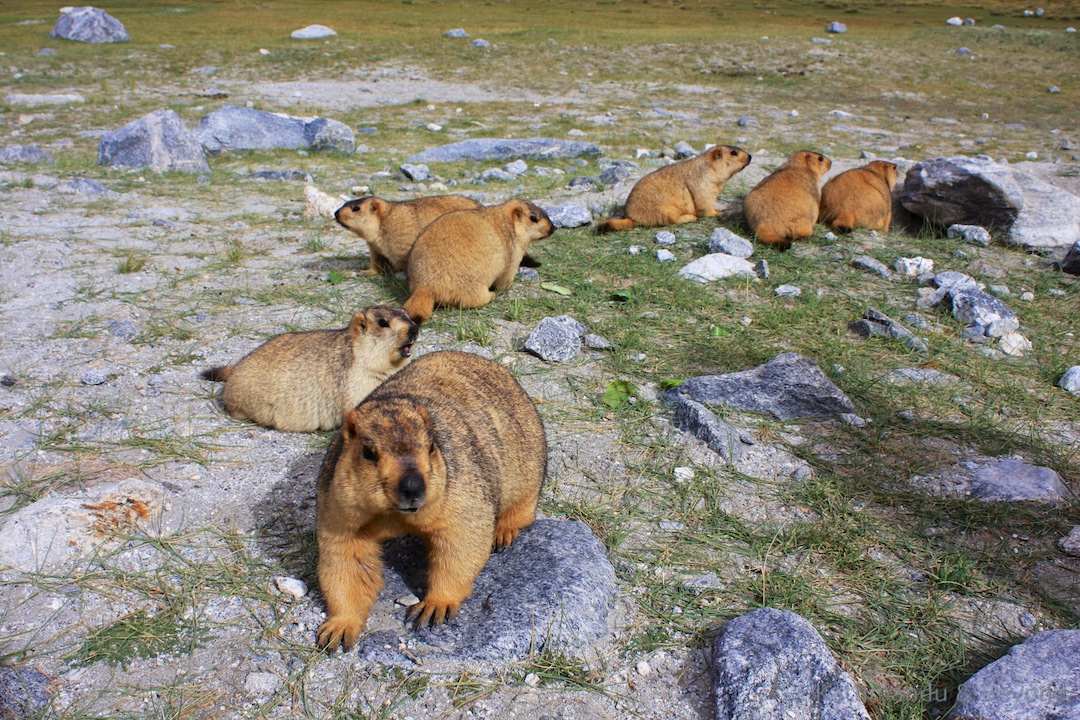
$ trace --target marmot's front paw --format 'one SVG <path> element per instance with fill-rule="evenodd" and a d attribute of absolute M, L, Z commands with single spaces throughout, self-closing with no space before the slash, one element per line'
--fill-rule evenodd
<path fill-rule="evenodd" d="M 350 650 L 356 642 L 362 629 L 363 625 L 359 620 L 339 617 L 331 617 L 320 626 L 317 635 L 317 643 L 320 648 L 331 651 L 337 648 L 340 643 L 346 650 Z"/>
<path fill-rule="evenodd" d="M 460 602 L 437 602 L 429 600 L 424 600 L 411 607 L 408 612 L 408 617 L 414 621 L 415 627 L 419 628 L 429 624 L 436 626 L 441 625 L 446 620 L 452 619 L 460 607 Z"/>

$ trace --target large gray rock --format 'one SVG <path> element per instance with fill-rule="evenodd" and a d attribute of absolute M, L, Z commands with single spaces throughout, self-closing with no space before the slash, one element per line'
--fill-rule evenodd
<path fill-rule="evenodd" d="M 1080 630 L 1057 630 L 1038 633 L 1019 645 L 1013 646 L 1006 655 L 983 668 L 960 686 L 950 720 L 1080 720 Z"/>
<path fill-rule="evenodd" d="M 459 660 L 506 662 L 527 658 L 531 653 L 549 650 L 560 655 L 589 656 L 607 639 L 609 614 L 615 595 L 615 574 L 601 543 L 582 522 L 543 518 L 524 530 L 509 548 L 492 555 L 454 621 L 441 627 L 416 631 L 416 639 L 431 647 L 417 651 L 427 659 L 434 655 Z M 386 552 L 387 588 L 383 594 L 394 598 L 410 589 L 417 592 L 415 580 L 426 564 L 425 553 L 420 542 L 406 541 L 397 543 Z M 408 587 L 402 584 L 403 578 L 413 578 Z"/>
<path fill-rule="evenodd" d="M 971 493 L 975 498 L 985 501 L 1006 501 L 1061 502 L 1068 493 L 1057 473 L 1050 468 L 1031 465 L 1021 460 L 1005 459 L 995 464 L 983 467 L 977 470 L 971 482 Z"/>
<path fill-rule="evenodd" d="M 71 9 L 62 15 L 50 33 L 49 37 L 89 43 L 103 43 L 130 42 L 131 38 L 122 23 L 104 11 L 91 6 L 84 6 Z"/>
<path fill-rule="evenodd" d="M 813 361 L 796 353 L 782 353 L 767 363 L 751 370 L 715 376 L 702 376 L 690 379 L 665 393 L 665 399 L 675 405 L 679 396 L 707 405 L 722 406 L 733 410 L 767 414 L 784 421 L 799 418 L 831 418 L 855 413 L 855 407 L 849 398 L 831 382 Z"/>
<path fill-rule="evenodd" d="M 53 685 L 53 681 L 34 667 L 14 668 L 0 665 L 0 718 L 7 720 L 17 720 L 21 718 L 40 718 L 51 698 L 50 689 Z"/>
<path fill-rule="evenodd" d="M 355 149 L 355 132 L 342 122 L 323 118 L 307 119 L 230 105 L 222 108 L 202 118 L 194 133 L 207 152 L 216 153 L 226 150 L 293 149 L 333 150 L 352 155 Z"/>
<path fill-rule="evenodd" d="M 73 497 L 48 496 L 21 509 L 9 516 L 0 529 L 0 566 L 14 567 L 25 572 L 52 572 L 64 569 L 74 562 L 108 548 L 114 541 L 111 532 L 103 532 L 103 528 L 120 532 L 130 532 L 137 526 L 150 528 L 159 518 L 163 509 L 165 490 L 160 484 L 137 479 L 131 479 L 98 486 L 81 495 Z"/>
<path fill-rule="evenodd" d="M 796 718 L 800 720 L 870 720 L 852 679 L 841 669 L 818 633 L 808 621 L 796 614 L 771 608 L 762 608 L 728 622 L 711 646 L 715 680 L 717 720 L 778 720 L 782 718 Z"/>
<path fill-rule="evenodd" d="M 954 224 L 977 225 L 1000 233 L 1006 241 L 1029 249 L 1044 250 L 1069 246 L 1080 239 L 1080 197 L 1055 187 L 1030 174 L 999 164 L 988 158 L 956 156 L 930 159 L 916 164 L 907 173 L 898 197 L 903 207 L 933 224 L 944 228 Z"/>
<path fill-rule="evenodd" d="M 449 144 L 426 150 L 407 159 L 409 163 L 453 162 L 465 160 L 506 160 L 518 158 L 541 159 L 553 159 L 572 158 L 582 156 L 599 156 L 602 152 L 597 144 L 581 141 L 571 141 L 547 138 L 510 139 L 477 138 Z"/>
<path fill-rule="evenodd" d="M 952 314 L 957 319 L 971 327 L 982 330 L 983 335 L 991 337 L 1001 337 L 1013 332 L 1019 328 L 1019 320 L 1015 313 L 999 299 L 980 290 L 972 289 L 961 289 L 948 292 L 952 300 Z"/>
<path fill-rule="evenodd" d="M 548 362 L 570 362 L 578 356 L 583 338 L 587 331 L 586 326 L 568 316 L 543 318 L 526 338 L 524 344 L 525 349 Z"/>
<path fill-rule="evenodd" d="M 13 145 L 0 150 L 0 164 L 17 164 L 21 163 L 32 164 L 39 164 L 44 163 L 53 164 L 55 161 L 50 154 L 35 146 L 19 145 Z"/>
<path fill-rule="evenodd" d="M 590 224 L 592 220 L 592 215 L 588 208 L 576 204 L 566 204 L 555 206 L 541 205 L 541 207 L 547 214 L 555 228 L 569 228 L 578 227 Z"/>
<path fill-rule="evenodd" d="M 4 96 L 4 102 L 13 105 L 36 107 L 46 105 L 62 105 L 74 103 L 84 103 L 86 98 L 82 95 L 77 93 L 47 94 L 33 94 L 15 93 Z"/>
<path fill-rule="evenodd" d="M 708 253 L 721 253 L 744 259 L 750 257 L 753 253 L 753 244 L 748 240 L 723 227 L 716 227 L 709 238 Z"/>
<path fill-rule="evenodd" d="M 1057 385 L 1075 396 L 1080 397 L 1080 364 L 1069 368 L 1058 381 Z"/>
<path fill-rule="evenodd" d="M 202 148 L 194 133 L 188 130 L 178 115 L 172 110 L 162 109 L 145 116 L 103 136 L 100 142 L 98 163 L 103 165 L 150 169 L 155 172 L 176 171 L 195 173 L 209 172 L 209 167 Z"/>

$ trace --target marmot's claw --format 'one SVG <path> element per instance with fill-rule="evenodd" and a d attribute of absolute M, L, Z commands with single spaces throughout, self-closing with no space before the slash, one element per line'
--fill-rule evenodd
<path fill-rule="evenodd" d="M 430 603 L 425 600 L 409 608 L 408 615 L 409 619 L 413 621 L 414 626 L 418 629 L 428 625 L 435 626 L 442 625 L 445 621 L 454 618 L 460 604 L 444 603 Z"/>
<path fill-rule="evenodd" d="M 343 619 L 329 619 L 320 626 L 317 635 L 317 644 L 319 648 L 329 651 L 334 651 L 340 644 L 346 651 L 351 650 L 359 636 L 361 628 L 359 622 Z"/>

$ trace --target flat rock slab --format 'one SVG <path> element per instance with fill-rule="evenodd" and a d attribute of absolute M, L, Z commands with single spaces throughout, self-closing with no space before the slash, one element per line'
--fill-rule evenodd
<path fill-rule="evenodd" d="M 509 139 L 477 138 L 449 144 L 426 150 L 407 159 L 408 163 L 453 162 L 468 160 L 506 160 L 519 158 L 540 159 L 558 159 L 601 155 L 601 149 L 597 144 L 581 141 L 571 141 L 547 138 Z"/>
<path fill-rule="evenodd" d="M 734 410 L 767 414 L 784 421 L 800 418 L 831 418 L 856 413 L 854 404 L 824 373 L 815 362 L 797 353 L 783 353 L 767 363 L 750 370 L 722 375 L 691 378 L 665 393 L 665 398 L 674 404 L 678 400 L 671 395 L 678 395 L 705 405 L 722 406 Z"/>
<path fill-rule="evenodd" d="M 1030 249 L 1042 250 L 1066 247 L 1080 239 L 1080 198 L 1032 175 L 983 157 L 954 156 L 934 158 L 917 163 L 907 173 L 898 198 L 903 206 L 920 217 L 943 228 L 956 224 L 973 225 L 1000 232 L 1006 241 Z"/>
<path fill-rule="evenodd" d="M 15 668 L 0 665 L 0 718 L 14 720 L 21 718 L 32 718 L 41 717 L 51 698 L 52 680 L 36 669 L 31 667 Z"/>
<path fill-rule="evenodd" d="M 709 282 L 733 276 L 757 279 L 754 264 L 745 259 L 723 253 L 712 253 L 690 262 L 679 270 L 680 277 L 702 283 Z"/>
<path fill-rule="evenodd" d="M 601 543 L 582 522 L 543 518 L 524 530 L 509 548 L 492 555 L 454 620 L 438 628 L 414 631 L 414 636 L 421 644 L 409 650 L 426 661 L 442 658 L 459 661 L 512 662 L 544 650 L 576 656 L 586 656 L 608 637 L 608 618 L 615 596 L 615 574 Z M 395 598 L 411 592 L 423 598 L 423 573 L 426 566 L 425 552 L 420 542 L 410 539 L 393 544 L 385 553 L 387 586 L 381 596 Z M 399 644 L 386 633 L 377 639 L 377 645 L 391 648 L 382 659 L 389 664 L 402 664 L 395 650 Z M 360 650 L 373 650 L 361 640 Z"/>
<path fill-rule="evenodd" d="M 176 171 L 194 173 L 209 172 L 209 166 L 202 148 L 195 134 L 188 130 L 178 115 L 173 110 L 161 109 L 145 116 L 103 136 L 99 144 L 98 162 L 102 165 L 149 169 L 156 172 Z"/>
<path fill-rule="evenodd" d="M 734 233 L 726 228 L 719 227 L 714 229 L 709 239 L 709 253 L 720 253 L 744 259 L 749 258 L 753 253 L 754 248 L 752 242 Z"/>
<path fill-rule="evenodd" d="M 590 224 L 592 220 L 592 215 L 588 208 L 575 204 L 566 204 L 564 205 L 542 205 L 541 207 L 548 215 L 553 225 L 557 228 L 569 228 L 578 227 Z"/>
<path fill-rule="evenodd" d="M 121 22 L 103 10 L 90 6 L 85 6 L 72 9 L 62 15 L 50 33 L 49 37 L 88 43 L 103 43 L 130 42 L 131 37 Z"/>
<path fill-rule="evenodd" d="M 1057 473 L 1049 468 L 1031 465 L 1020 460 L 1007 459 L 998 463 L 981 468 L 975 473 L 971 486 L 972 495 L 978 499 L 986 501 L 1014 501 L 1061 502 L 1068 493 Z"/>
<path fill-rule="evenodd" d="M 76 103 L 84 103 L 86 98 L 82 95 L 77 93 L 57 94 L 33 94 L 15 93 L 4 96 L 4 102 L 13 105 L 36 107 L 46 105 L 62 105 Z"/>
<path fill-rule="evenodd" d="M 132 479 L 101 485 L 77 497 L 48 496 L 21 509 L 9 517 L 0 530 L 0 566 L 13 567 L 25 572 L 54 572 L 66 569 L 73 563 L 97 552 L 111 544 L 114 533 L 130 533 L 134 528 L 146 526 L 159 518 L 163 510 L 165 491 L 160 484 L 142 480 Z"/>
<path fill-rule="evenodd" d="M 1038 633 L 1019 645 L 1013 646 L 1006 655 L 983 668 L 960 686 L 950 720 L 981 720 L 988 718 L 1015 720 L 1077 720 L 1080 716 L 1080 630 L 1058 630 Z"/>
<path fill-rule="evenodd" d="M 692 434 L 703 442 L 724 461 L 728 463 L 738 462 L 745 454 L 746 448 L 754 444 L 753 438 L 743 431 L 723 421 L 703 404 L 676 393 L 669 393 L 664 399 L 674 406 L 674 423 L 676 427 Z"/>
<path fill-rule="evenodd" d="M 0 149 L 0 164 L 55 164 L 54 158 L 48 153 L 35 146 L 19 145 L 14 145 Z"/>
<path fill-rule="evenodd" d="M 340 122 L 324 118 L 307 119 L 231 105 L 222 108 L 202 118 L 194 133 L 207 152 L 216 153 L 226 150 L 294 149 L 331 150 L 349 154 L 355 152 L 355 134 L 351 128 Z"/>
<path fill-rule="evenodd" d="M 338 35 L 335 31 L 327 26 L 315 24 L 293 31 L 289 36 L 294 39 L 318 39 Z"/>
<path fill-rule="evenodd" d="M 824 720 L 869 720 L 869 716 L 859 697 L 852 679 L 841 669 L 818 633 L 808 621 L 795 613 L 771 608 L 762 608 L 728 622 L 711 646 L 718 720 L 777 720 L 781 718 Z"/>

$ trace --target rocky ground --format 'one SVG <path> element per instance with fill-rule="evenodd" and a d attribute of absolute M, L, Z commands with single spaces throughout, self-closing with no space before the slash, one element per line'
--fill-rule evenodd
<path fill-rule="evenodd" d="M 324 608 L 314 578 L 314 482 L 328 436 L 271 431 L 232 420 L 222 411 L 200 369 L 236 360 L 270 334 L 340 324 L 355 308 L 401 300 L 401 286 L 355 275 L 366 262 L 364 247 L 323 217 L 304 217 L 303 181 L 262 182 L 244 177 L 258 169 L 301 169 L 335 197 L 373 183 L 399 199 L 458 185 L 493 202 L 519 193 L 513 182 L 478 184 L 473 166 L 419 186 L 397 170 L 418 143 L 403 133 L 401 152 L 380 147 L 378 159 L 328 157 L 313 151 L 272 157 L 226 154 L 230 172 L 186 177 L 138 170 L 81 184 L 95 169 L 72 162 L 0 165 L 1 468 L 0 605 L 0 708 L 30 705 L 51 717 L 713 718 L 718 710 L 711 641 L 724 621 L 756 603 L 730 599 L 759 581 L 763 598 L 771 569 L 786 572 L 814 565 L 813 550 L 751 552 L 734 533 L 706 538 L 700 559 L 664 567 L 675 536 L 698 533 L 662 511 L 653 495 L 679 495 L 704 478 L 709 493 L 685 500 L 690 515 L 716 514 L 775 537 L 821 521 L 821 512 L 791 493 L 831 463 L 855 464 L 866 449 L 864 407 L 807 421 L 751 407 L 722 413 L 705 424 L 729 428 L 738 453 L 708 447 L 660 400 L 661 388 L 600 349 L 583 347 L 570 363 L 547 362 L 523 349 L 533 327 L 508 309 L 481 330 L 469 326 L 467 314 L 422 330 L 417 352 L 451 348 L 480 353 L 508 366 L 538 404 L 548 433 L 550 470 L 541 514 L 589 537 L 559 553 L 598 563 L 578 589 L 600 626 L 572 631 L 582 643 L 553 643 L 537 654 L 511 645 L 486 655 L 471 636 L 412 631 L 402 623 L 411 588 L 409 551 L 394 565 L 369 625 L 371 636 L 356 652 L 327 655 L 312 648 Z M 505 100 L 496 87 L 431 79 L 421 68 L 371 68 L 351 82 L 188 78 L 153 88 L 163 105 L 175 98 L 227 94 L 231 103 L 292 112 L 297 104 L 326 114 L 424 99 L 482 113 L 484 103 Z M 934 465 L 908 478 L 913 486 L 965 501 L 1005 461 L 1021 466 L 1053 493 L 1053 529 L 1075 524 L 1080 415 L 1072 398 L 1033 428 L 998 417 L 1003 433 L 1034 436 L 1047 453 L 993 452 L 948 433 L 924 437 L 912 452 Z M 1038 631 L 1077 627 L 1076 558 L 1052 547 L 1064 533 L 1047 531 L 1041 585 L 1024 591 L 992 584 L 976 592 L 946 592 L 948 632 L 986 639 L 979 650 L 992 656 Z M 819 626 L 874 717 L 901 717 L 900 705 L 942 712 L 956 696 L 922 697 L 929 689 L 893 685 L 897 673 L 866 658 L 857 641 Z M 566 184 L 577 173 L 599 175 L 611 162 L 528 161 L 558 167 L 558 181 L 529 179 L 529 197 L 544 205 L 578 205 L 597 218 L 622 202 L 635 179 L 659 162 L 663 147 L 651 147 L 622 180 L 574 189 Z M 867 603 L 852 575 L 901 576 L 921 589 L 925 581 L 893 547 L 873 548 L 849 565 L 821 564 L 820 582 L 831 587 L 830 611 L 852 618 Z M 107 128 L 79 124 L 76 101 L 34 108 L 8 100 L 2 111 L 7 145 L 26 144 L 40 115 L 73 117 L 70 127 L 30 139 L 52 154 L 93 145 Z M 1038 301 L 1078 300 L 1077 279 L 1057 272 L 1050 281 L 1028 282 L 1034 271 L 1053 273 L 1050 258 L 995 244 L 969 253 L 1001 271 L 1000 284 L 1032 286 Z M 524 87 L 515 100 L 558 107 L 591 130 L 620 114 L 651 113 L 677 133 L 701 122 L 636 105 L 592 120 L 581 96 Z M 492 560 L 490 596 L 529 575 L 562 574 L 523 552 Z M 599 392 L 619 376 L 636 380 L 635 416 L 603 407 Z M 782 153 L 755 149 L 755 162 L 732 184 L 745 191 L 781 160 Z M 1079 179 L 1050 163 L 1025 163 L 1022 168 L 1069 192 L 1080 192 Z M 905 247 L 918 236 L 895 233 L 886 240 L 863 233 L 854 242 L 866 253 Z M 508 296 L 523 303 L 543 296 L 538 281 L 521 277 Z M 590 86 L 616 105 L 635 101 L 624 89 Z M 605 519 L 630 505 L 646 508 L 625 525 Z M 949 376 L 929 380 L 977 387 L 980 378 Z M 595 242 L 588 230 L 560 230 L 578 244 Z M 827 245 L 798 257 L 810 263 L 835 250 Z M 895 409 L 916 418 L 926 409 L 917 401 Z M 911 624 L 913 643 L 926 627 L 940 628 L 930 619 Z M 834 172 L 860 164 L 856 157 L 837 157 Z M 430 130 L 428 146 L 456 139 Z M 844 390 L 843 368 L 824 368 Z M 724 208 L 738 211 L 738 192 L 724 198 Z M 902 373 L 897 387 L 928 380 Z M 792 128 L 793 140 L 813 133 L 813 127 Z M 139 87 L 116 91 L 118 106 Z M 904 171 L 920 158 L 898 158 Z M 1021 474 L 1010 464 L 1006 486 Z M 1076 323 L 1057 329 L 1072 339 Z M 1039 464 L 1056 457 L 1057 473 Z M 868 502 L 852 497 L 855 514 Z"/>

